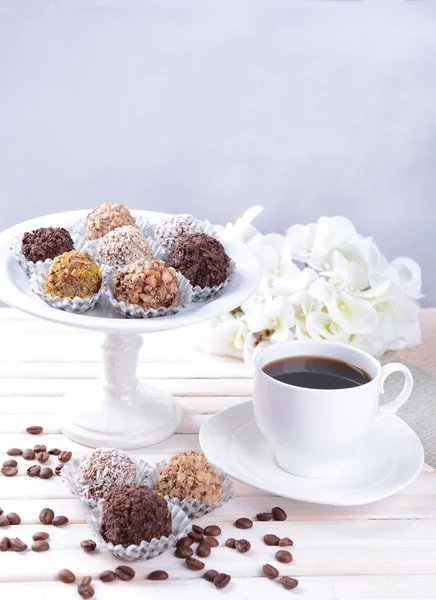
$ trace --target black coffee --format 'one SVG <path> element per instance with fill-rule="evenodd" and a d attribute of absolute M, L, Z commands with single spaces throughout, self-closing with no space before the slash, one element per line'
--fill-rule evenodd
<path fill-rule="evenodd" d="M 264 372 L 273 378 L 284 383 L 291 385 L 305 388 L 320 389 L 342 389 L 356 387 L 371 381 L 371 378 L 367 372 L 353 365 L 340 360 L 313 356 L 303 356 L 301 357 L 291 357 L 275 361 L 268 364 L 263 368 Z"/>

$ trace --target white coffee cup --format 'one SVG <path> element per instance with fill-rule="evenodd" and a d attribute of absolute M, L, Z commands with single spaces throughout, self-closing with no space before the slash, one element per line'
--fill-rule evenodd
<path fill-rule="evenodd" d="M 255 358 L 254 409 L 256 421 L 261 431 L 273 448 L 277 464 L 286 471 L 296 475 L 308 477 L 328 477 L 340 471 L 352 454 L 358 450 L 360 445 L 378 419 L 386 414 L 394 414 L 408 399 L 414 386 L 411 371 L 401 363 L 392 363 L 382 367 L 377 360 L 367 353 L 351 346 L 327 341 L 293 341 L 288 343 L 272 345 L 259 352 Z M 369 382 L 352 388 L 332 390 L 314 389 L 293 386 L 277 380 L 262 370 L 271 362 L 291 357 L 309 357 L 322 357 L 344 361 L 366 371 L 371 378 Z M 391 374 L 398 371 L 404 373 L 405 379 L 404 387 L 397 398 L 386 404 L 379 405 L 380 394 L 384 392 L 384 381 Z"/>

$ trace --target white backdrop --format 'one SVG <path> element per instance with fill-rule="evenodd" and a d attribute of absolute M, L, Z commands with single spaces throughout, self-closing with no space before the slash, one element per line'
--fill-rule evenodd
<path fill-rule="evenodd" d="M 267 208 L 259 221 L 262 231 L 282 230 L 285 225 L 313 220 L 322 215 L 344 214 L 353 220 L 362 233 L 373 236 L 388 256 L 410 255 L 423 265 L 425 304 L 436 305 L 436 280 L 433 263 L 436 210 L 436 2 L 297 2 L 281 8 L 270 3 L 250 9 L 230 8 L 180 6 L 134 9 L 114 1 L 109 9 L 101 2 L 75 2 L 60 12 L 59 3 L 39 2 L 26 3 L 2 1 L 0 11 L 0 229 L 27 218 L 54 211 L 90 207 L 105 201 L 121 202 L 135 208 L 190 212 L 218 223 L 236 219 L 246 207 L 259 202 Z"/>

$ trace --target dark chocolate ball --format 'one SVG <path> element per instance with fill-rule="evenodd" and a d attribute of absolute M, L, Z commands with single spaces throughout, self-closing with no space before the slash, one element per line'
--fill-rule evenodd
<path fill-rule="evenodd" d="M 68 252 L 74 249 L 73 241 L 69 232 L 65 229 L 61 227 L 47 227 L 24 233 L 22 239 L 22 252 L 26 259 L 33 262 L 44 261 L 47 259 L 53 259 L 64 252 Z"/>

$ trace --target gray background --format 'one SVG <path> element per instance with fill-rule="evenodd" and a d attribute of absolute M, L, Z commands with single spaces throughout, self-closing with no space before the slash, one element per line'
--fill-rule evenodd
<path fill-rule="evenodd" d="M 219 9 L 211 3 L 188 7 L 176 2 L 166 7 L 131 8 L 114 1 L 109 9 L 103 2 L 65 3 L 29 2 L 0 3 L 0 230 L 24 219 L 55 211 L 91 207 L 104 201 L 122 202 L 134 208 L 189 212 L 216 222 L 232 221 L 254 202 L 266 206 L 258 225 L 264 231 L 280 231 L 289 224 L 314 220 L 321 215 L 344 214 L 353 220 L 361 233 L 373 236 L 387 256 L 410 255 L 423 265 L 425 304 L 436 305 L 436 286 L 433 265 L 436 212 L 436 3 L 412 2 L 297 2 L 284 8 L 272 3 L 244 9 L 236 2 Z"/>

